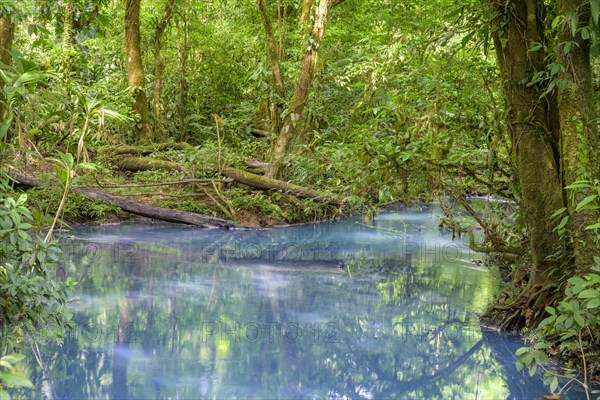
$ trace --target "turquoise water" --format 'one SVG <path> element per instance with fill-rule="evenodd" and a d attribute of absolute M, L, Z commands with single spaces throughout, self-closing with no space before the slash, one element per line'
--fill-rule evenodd
<path fill-rule="evenodd" d="M 436 214 L 428 210 L 399 209 L 381 213 L 369 223 L 358 217 L 338 221 L 257 231 L 222 231 L 158 225 L 123 225 L 75 229 L 73 238 L 64 238 L 63 272 L 78 281 L 75 296 L 79 299 L 69 305 L 77 328 L 67 334 L 63 345 L 42 342 L 41 350 L 49 379 L 43 381 L 39 367 L 32 363 L 32 377 L 38 387 L 36 398 L 48 393 L 59 399 L 333 398 L 472 399 L 540 398 L 547 393 L 539 377 L 532 378 L 514 369 L 514 350 L 521 345 L 517 338 L 481 331 L 477 319 L 499 289 L 498 273 L 480 264 L 465 243 L 438 229 Z"/>

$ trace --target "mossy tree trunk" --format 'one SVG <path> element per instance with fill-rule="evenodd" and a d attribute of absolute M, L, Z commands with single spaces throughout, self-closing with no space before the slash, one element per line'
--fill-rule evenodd
<path fill-rule="evenodd" d="M 314 3 L 314 0 L 302 0 L 302 5 L 300 17 L 299 21 L 302 33 L 308 34 L 310 29 L 310 12 L 312 7 Z"/>
<path fill-rule="evenodd" d="M 188 44 L 189 34 L 190 5 L 186 0 L 179 14 L 180 17 L 176 24 L 178 31 L 178 36 L 180 39 L 177 44 L 179 59 L 179 100 L 176 111 L 177 119 L 177 128 L 187 141 L 188 133 L 188 129 L 186 116 L 188 87 L 189 87 L 187 79 L 188 73 L 189 43 Z"/>
<path fill-rule="evenodd" d="M 139 123 L 135 124 L 134 131 L 135 138 L 137 142 L 147 142 L 153 139 L 152 131 L 150 126 L 148 104 L 144 88 L 145 84 L 145 79 L 143 67 L 140 43 L 140 12 L 141 0 L 126 0 L 125 11 L 125 34 L 129 89 L 130 93 L 134 100 L 133 109 L 140 117 Z"/>
<path fill-rule="evenodd" d="M 176 0 L 168 0 L 165 5 L 162 17 L 156 26 L 153 42 L 155 77 L 155 87 L 153 95 L 153 114 L 154 118 L 153 122 L 153 131 L 155 136 L 159 137 L 162 130 L 161 123 L 161 105 L 160 100 L 161 96 L 162 80 L 164 69 L 164 62 L 161 55 L 162 45 L 162 39 L 165 31 L 173 14 L 174 7 Z"/>
<path fill-rule="evenodd" d="M 11 63 L 12 55 L 12 46 L 14 34 L 14 24 L 11 19 L 10 15 L 0 15 L 0 60 L 3 64 L 8 65 Z M 4 105 L 4 99 L 2 93 L 0 93 L 0 115 L 0 122 L 4 121 L 6 109 Z"/>
<path fill-rule="evenodd" d="M 280 117 L 284 109 L 285 88 L 281 70 L 281 57 L 283 57 L 282 41 L 278 42 L 276 41 L 266 2 L 265 0 L 257 0 L 257 2 L 265 30 L 267 51 L 270 62 L 270 67 L 273 78 L 276 98 L 272 105 L 273 109 L 269 112 L 271 123 L 271 132 L 274 133 L 278 132 L 280 128 Z"/>
<path fill-rule="evenodd" d="M 597 178 L 598 137 L 596 127 L 590 57 L 590 38 L 584 39 L 581 29 L 573 34 L 573 27 L 584 28 L 590 25 L 590 3 L 586 0 L 560 0 L 558 4 L 558 14 L 566 16 L 565 22 L 559 30 L 559 42 L 564 44 L 559 51 L 560 59 L 563 69 L 560 78 L 568 83 L 566 87 L 560 89 L 558 95 L 561 136 L 560 146 L 562 178 L 565 187 L 579 180 Z M 587 194 L 579 190 L 565 189 L 567 207 L 569 215 L 568 229 L 571 237 L 577 267 L 584 269 L 591 267 L 594 263 L 593 257 L 597 251 L 594 246 L 592 230 L 585 231 L 585 227 L 597 222 L 598 216 L 595 211 L 575 211 L 576 206 Z M 565 53 L 564 45 L 571 43 L 570 50 Z M 578 26 L 571 20 L 577 15 Z"/>
<path fill-rule="evenodd" d="M 529 51 L 536 43 L 546 43 L 544 28 L 544 4 L 535 0 L 489 0 L 498 28 L 494 35 L 494 42 L 503 85 L 506 104 L 506 122 L 512 145 L 512 157 L 518 179 L 521 200 L 529 228 L 529 238 L 531 254 L 531 265 L 525 266 L 521 276 L 525 278 L 523 282 L 512 282 L 522 291 L 509 305 L 492 308 L 486 319 L 493 324 L 509 330 L 517 330 L 526 325 L 533 325 L 539 320 L 548 301 L 548 294 L 552 292 L 559 280 L 558 274 L 563 275 L 565 271 L 559 271 L 560 261 L 549 257 L 557 252 L 560 239 L 555 229 L 558 221 L 551 215 L 564 205 L 562 193 L 557 146 L 557 127 L 552 117 L 557 114 L 556 102 L 542 95 L 548 89 L 545 83 L 530 85 L 534 73 L 545 69 L 547 60 L 544 51 Z"/>
<path fill-rule="evenodd" d="M 272 147 L 270 164 L 267 170 L 266 176 L 270 178 L 280 178 L 283 172 L 285 156 L 288 152 L 292 139 L 297 135 L 301 125 L 299 121 L 301 117 L 308 99 L 310 87 L 314 81 L 318 59 L 318 51 L 323 39 L 330 4 L 330 0 L 320 0 L 316 10 L 310 36 L 311 40 L 303 57 L 300 75 L 286 114 L 282 122 L 281 127 Z"/>

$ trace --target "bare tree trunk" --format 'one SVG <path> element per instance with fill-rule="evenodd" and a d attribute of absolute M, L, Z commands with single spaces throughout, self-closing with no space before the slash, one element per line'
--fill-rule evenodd
<path fill-rule="evenodd" d="M 562 178 L 565 187 L 579 180 L 598 178 L 597 164 L 598 144 L 593 96 L 592 73 L 590 61 L 590 39 L 584 39 L 579 31 L 573 37 L 570 20 L 559 30 L 559 42 L 564 43 L 576 42 L 566 54 L 561 47 L 558 53 L 562 58 L 561 62 L 565 70 L 561 74 L 561 79 L 568 81 L 568 87 L 559 90 L 558 98 L 561 133 L 560 145 Z M 575 211 L 577 203 L 590 194 L 580 190 L 566 189 L 567 206 L 569 213 L 568 229 L 571 236 L 577 268 L 588 268 L 594 265 L 593 257 L 596 252 L 593 231 L 584 229 L 598 220 L 597 211 Z M 560 0 L 558 4 L 558 15 L 579 16 L 579 27 L 587 27 L 590 22 L 590 2 L 581 0 Z"/>
<path fill-rule="evenodd" d="M 154 40 L 155 76 L 155 88 L 153 96 L 153 105 L 154 121 L 153 128 L 154 134 L 158 137 L 162 130 L 161 123 L 161 105 L 160 103 L 162 80 L 164 68 L 164 63 L 161 56 L 162 40 L 165 30 L 173 14 L 173 11 L 176 0 L 168 0 L 165 6 L 162 17 L 155 30 Z"/>
<path fill-rule="evenodd" d="M 319 4 L 316 11 L 313 25 L 311 31 L 311 41 L 308 48 L 303 57 L 300 75 L 293 95 L 289 107 L 289 111 L 283 120 L 281 128 L 278 136 L 274 142 L 271 152 L 271 161 L 266 176 L 270 178 L 277 178 L 281 177 L 283 169 L 283 161 L 288 151 L 292 139 L 297 134 L 299 127 L 299 120 L 304 110 L 311 86 L 315 77 L 318 58 L 318 50 L 321 44 L 324 34 L 329 6 L 331 0 L 320 0 Z"/>
<path fill-rule="evenodd" d="M 8 65 L 11 63 L 12 55 L 12 46 L 14 34 L 14 25 L 11 20 L 9 15 L 2 15 L 0 18 L 0 60 L 3 64 Z M 0 93 L 0 115 L 0 122 L 4 121 L 6 109 L 5 110 L 3 95 Z"/>
<path fill-rule="evenodd" d="M 145 82 L 140 44 L 140 8 L 141 0 L 126 0 L 125 19 L 125 33 L 128 74 L 129 87 L 130 93 L 134 99 L 133 109 L 140 117 L 140 121 L 135 125 L 134 130 L 135 138 L 137 142 L 151 141 L 153 137 L 149 121 L 149 113 L 146 95 L 144 90 Z"/>

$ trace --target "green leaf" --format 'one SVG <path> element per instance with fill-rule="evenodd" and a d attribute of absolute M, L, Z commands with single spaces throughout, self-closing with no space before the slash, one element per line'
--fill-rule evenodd
<path fill-rule="evenodd" d="M 566 216 L 562 218 L 557 228 L 559 230 L 563 229 L 565 227 L 569 220 L 569 216 Z"/>
<path fill-rule="evenodd" d="M 554 378 L 553 376 L 550 386 L 550 391 L 553 393 L 555 393 L 558 387 L 558 380 L 556 376 Z"/>
<path fill-rule="evenodd" d="M 13 365 L 14 365 L 23 360 L 24 358 L 25 360 L 25 355 L 21 354 L 14 354 L 10 355 L 6 355 L 0 359 L 8 362 Z"/>
<path fill-rule="evenodd" d="M 12 373 L 0 373 L 0 380 L 3 384 L 8 385 L 12 385 L 17 387 L 21 387 L 34 388 L 34 387 L 30 380 L 23 376 Z"/>
<path fill-rule="evenodd" d="M 566 211 L 568 209 L 564 207 L 557 210 L 557 211 L 553 213 L 551 217 L 556 217 L 560 215 Z"/>
<path fill-rule="evenodd" d="M 578 297 L 582 299 L 600 298 L 600 293 L 595 289 L 586 289 L 579 293 Z"/>
<path fill-rule="evenodd" d="M 516 356 L 519 356 L 524 354 L 528 352 L 531 349 L 528 347 L 521 347 L 515 352 Z"/>
<path fill-rule="evenodd" d="M 575 36 L 577 31 L 579 19 L 579 17 L 577 13 L 571 13 L 570 17 L 570 21 L 571 31 L 572 36 Z"/>
<path fill-rule="evenodd" d="M 586 307 L 589 309 L 593 309 L 598 307 L 599 305 L 600 307 L 600 298 L 594 298 L 588 302 Z"/>
<path fill-rule="evenodd" d="M 591 202 L 595 200 L 598 196 L 596 195 L 590 195 L 577 204 L 576 209 L 576 211 L 578 211 L 586 205 Z"/>
<path fill-rule="evenodd" d="M 585 230 L 600 229 L 600 223 L 597 223 L 586 227 Z"/>
<path fill-rule="evenodd" d="M 534 358 L 539 362 L 543 364 L 545 364 L 549 363 L 549 359 L 547 355 L 544 352 L 537 350 L 534 353 Z"/>
<path fill-rule="evenodd" d="M 585 321 L 583 317 L 579 313 L 575 313 L 574 315 L 574 319 L 577 324 L 581 327 L 585 326 Z"/>
<path fill-rule="evenodd" d="M 585 27 L 581 29 L 581 35 L 584 40 L 589 40 L 590 36 L 590 34 L 588 28 Z"/>
<path fill-rule="evenodd" d="M 568 282 L 572 284 L 572 285 L 576 285 L 585 284 L 586 282 L 585 280 L 580 277 L 575 277 L 568 279 Z"/>
<path fill-rule="evenodd" d="M 556 314 L 556 310 L 552 307 L 549 307 L 549 306 L 545 308 L 546 312 L 550 314 L 550 315 L 554 315 Z"/>
<path fill-rule="evenodd" d="M 551 24 L 552 29 L 556 29 L 557 25 L 561 22 L 562 16 L 558 15 L 553 20 Z"/>
<path fill-rule="evenodd" d="M 591 14 L 592 20 L 595 25 L 598 25 L 600 14 L 600 0 L 590 0 L 591 12 Z"/>

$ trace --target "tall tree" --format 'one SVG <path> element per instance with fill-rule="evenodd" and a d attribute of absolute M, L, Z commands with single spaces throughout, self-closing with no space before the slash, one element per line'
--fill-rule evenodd
<path fill-rule="evenodd" d="M 597 168 L 592 159 L 598 155 L 597 135 L 594 127 L 595 115 L 592 93 L 589 34 L 582 33 L 589 28 L 590 14 L 589 2 L 581 0 L 560 0 L 557 12 L 563 20 L 557 33 L 559 46 L 555 54 L 548 54 L 545 50 L 551 38 L 546 19 L 546 5 L 543 0 L 489 0 L 496 24 L 493 38 L 505 96 L 506 122 L 512 145 L 514 169 L 518 179 L 521 201 L 528 224 L 531 255 L 531 265 L 525 264 L 515 276 L 522 279 L 513 283 L 520 289 L 519 295 L 509 300 L 509 304 L 493 307 L 486 318 L 506 329 L 517 330 L 526 325 L 535 325 L 543 315 L 544 308 L 552 301 L 558 287 L 570 276 L 579 271 L 584 271 L 592 265 L 594 252 L 592 237 L 584 228 L 597 219 L 597 214 L 576 212 L 576 204 L 586 195 L 564 188 L 579 180 L 597 177 Z M 569 217 L 568 233 L 570 242 L 566 244 L 559 236 L 555 212 L 566 207 Z M 562 63 L 562 72 L 558 78 L 551 71 L 556 68 L 554 62 Z"/>
<path fill-rule="evenodd" d="M 11 19 L 10 15 L 4 14 L 2 9 L 0 9 L 0 62 L 6 65 L 10 64 L 12 56 L 12 47 L 14 32 L 14 24 Z M 5 108 L 4 103 L 4 99 L 0 97 L 0 124 L 4 119 Z"/>
<path fill-rule="evenodd" d="M 290 102 L 288 108 L 287 113 L 284 117 L 278 134 L 272 146 L 270 163 L 267 169 L 266 176 L 273 178 L 278 178 L 282 175 L 284 164 L 284 159 L 289 149 L 292 140 L 298 133 L 301 125 L 299 122 L 307 102 L 310 89 L 316 74 L 316 68 L 318 60 L 318 51 L 323 39 L 331 0 L 320 0 L 315 12 L 314 21 L 311 29 L 309 45 L 303 57 L 300 75 Z"/>
<path fill-rule="evenodd" d="M 258 5 L 263 22 L 266 38 L 268 57 L 270 61 L 271 74 L 273 76 L 276 98 L 271 111 L 271 127 L 272 133 L 278 132 L 280 128 L 280 116 L 284 109 L 285 88 L 282 75 L 280 61 L 282 55 L 281 42 L 278 44 L 275 37 L 266 2 L 265 0 L 257 0 Z"/>
<path fill-rule="evenodd" d="M 303 33 L 308 33 L 310 28 L 310 12 L 312 7 L 314 3 L 314 0 L 302 0 L 302 5 L 299 23 L 300 23 L 301 29 Z"/>
<path fill-rule="evenodd" d="M 565 188 L 579 180 L 597 178 L 598 139 L 597 135 L 593 93 L 589 33 L 584 33 L 590 25 L 590 3 L 586 0 L 560 0 L 558 4 L 558 14 L 565 17 L 559 28 L 558 36 L 561 46 L 558 53 L 562 71 L 560 78 L 567 84 L 558 91 L 558 99 L 561 135 L 560 145 L 562 180 Z M 573 189 L 566 189 L 566 204 L 569 214 L 569 226 L 576 264 L 580 267 L 591 267 L 594 263 L 593 257 L 595 253 L 593 232 L 584 228 L 596 222 L 597 216 L 591 211 L 576 211 L 576 206 L 587 194 Z"/>
<path fill-rule="evenodd" d="M 145 84 L 145 79 L 140 44 L 140 10 L 141 0 L 126 0 L 125 17 L 125 37 L 129 87 L 130 93 L 134 99 L 133 110 L 139 115 L 140 121 L 134 126 L 134 133 L 136 141 L 141 142 L 149 141 L 153 139 L 153 134 L 150 126 L 148 104 L 144 88 Z"/>
<path fill-rule="evenodd" d="M 153 130 L 154 134 L 158 136 L 161 131 L 160 118 L 161 120 L 161 106 L 160 102 L 161 94 L 162 80 L 164 69 L 164 62 L 161 55 L 162 45 L 162 39 L 165 31 L 173 14 L 174 6 L 177 0 L 167 0 L 162 16 L 156 26 L 153 43 L 155 74 L 155 87 L 153 95 L 153 107 L 154 121 Z"/>

